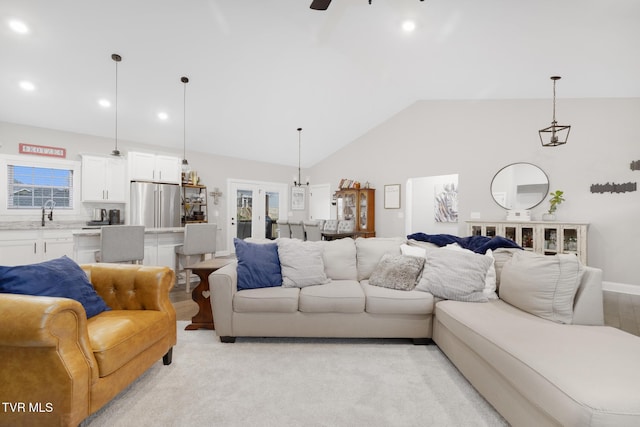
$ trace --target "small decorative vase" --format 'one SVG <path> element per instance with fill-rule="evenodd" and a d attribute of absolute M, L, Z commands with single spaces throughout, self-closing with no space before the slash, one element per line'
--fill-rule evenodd
<path fill-rule="evenodd" d="M 555 214 L 549 213 L 544 213 L 542 216 L 542 220 L 545 221 L 555 221 L 556 217 Z"/>

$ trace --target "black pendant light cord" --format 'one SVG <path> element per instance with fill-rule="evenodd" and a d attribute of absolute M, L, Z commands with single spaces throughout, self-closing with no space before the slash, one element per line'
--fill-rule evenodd
<path fill-rule="evenodd" d="M 111 57 L 115 63 L 115 147 L 113 151 L 112 150 L 112 155 L 117 156 L 121 155 L 118 149 L 118 64 L 122 59 L 120 55 L 114 53 Z"/>
<path fill-rule="evenodd" d="M 183 166 L 189 165 L 186 157 L 186 87 L 189 80 L 186 76 L 181 77 L 181 81 L 183 84 L 184 91 L 183 89 L 183 157 L 182 162 Z"/>

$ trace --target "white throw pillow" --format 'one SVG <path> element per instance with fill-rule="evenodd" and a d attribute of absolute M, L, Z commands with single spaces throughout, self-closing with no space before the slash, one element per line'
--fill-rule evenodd
<path fill-rule="evenodd" d="M 486 273 L 485 280 L 485 285 L 483 291 L 487 298 L 491 300 L 498 299 L 496 292 L 497 286 L 497 277 L 495 265 L 495 259 L 492 250 L 488 249 L 484 256 L 491 258 L 491 263 L 488 268 Z M 476 253 L 468 249 L 463 248 L 455 242 L 444 247 L 444 249 L 462 251 L 470 252 L 471 253 Z"/>
<path fill-rule="evenodd" d="M 468 251 L 463 251 L 440 249 L 442 250 L 428 251 L 422 277 L 416 287 L 417 290 L 429 292 L 433 295 L 440 298 L 460 301 L 475 302 L 487 302 L 488 298 L 484 293 L 486 275 L 491 262 L 490 257 Z"/>
<path fill-rule="evenodd" d="M 550 256 L 528 253 L 515 252 L 510 260 L 503 267 L 501 275 L 500 298 L 506 302 L 522 310 L 545 319 L 560 323 L 568 324 L 572 323 L 574 298 L 582 278 L 584 269 L 578 258 L 572 254 L 561 254 Z"/>
<path fill-rule="evenodd" d="M 324 284 L 330 282 L 325 273 L 323 259 L 323 247 L 321 242 L 302 241 L 297 239 L 283 238 L 276 239 L 283 280 L 282 287 L 297 287 L 302 288 L 308 286 Z"/>

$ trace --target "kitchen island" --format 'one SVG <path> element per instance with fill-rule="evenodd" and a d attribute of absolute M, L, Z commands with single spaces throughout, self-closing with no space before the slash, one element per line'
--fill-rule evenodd
<path fill-rule="evenodd" d="M 167 227 L 165 228 L 149 228 L 145 229 L 145 236 L 144 265 L 167 266 L 173 269 L 175 268 L 175 247 L 182 244 L 184 239 L 184 227 Z M 73 258 L 79 264 L 95 262 L 95 253 L 100 250 L 100 228 L 88 229 L 83 229 L 76 229 L 71 231 L 73 238 L 74 245 Z"/>

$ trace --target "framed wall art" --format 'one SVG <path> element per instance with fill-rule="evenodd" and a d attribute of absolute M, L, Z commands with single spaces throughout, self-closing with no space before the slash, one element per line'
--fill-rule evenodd
<path fill-rule="evenodd" d="M 384 185 L 384 209 L 399 209 L 401 206 L 400 200 L 400 196 L 401 184 L 393 184 L 389 185 Z"/>
<path fill-rule="evenodd" d="M 292 187 L 291 194 L 291 210 L 305 210 L 305 200 L 306 192 L 305 188 L 299 187 Z"/>

